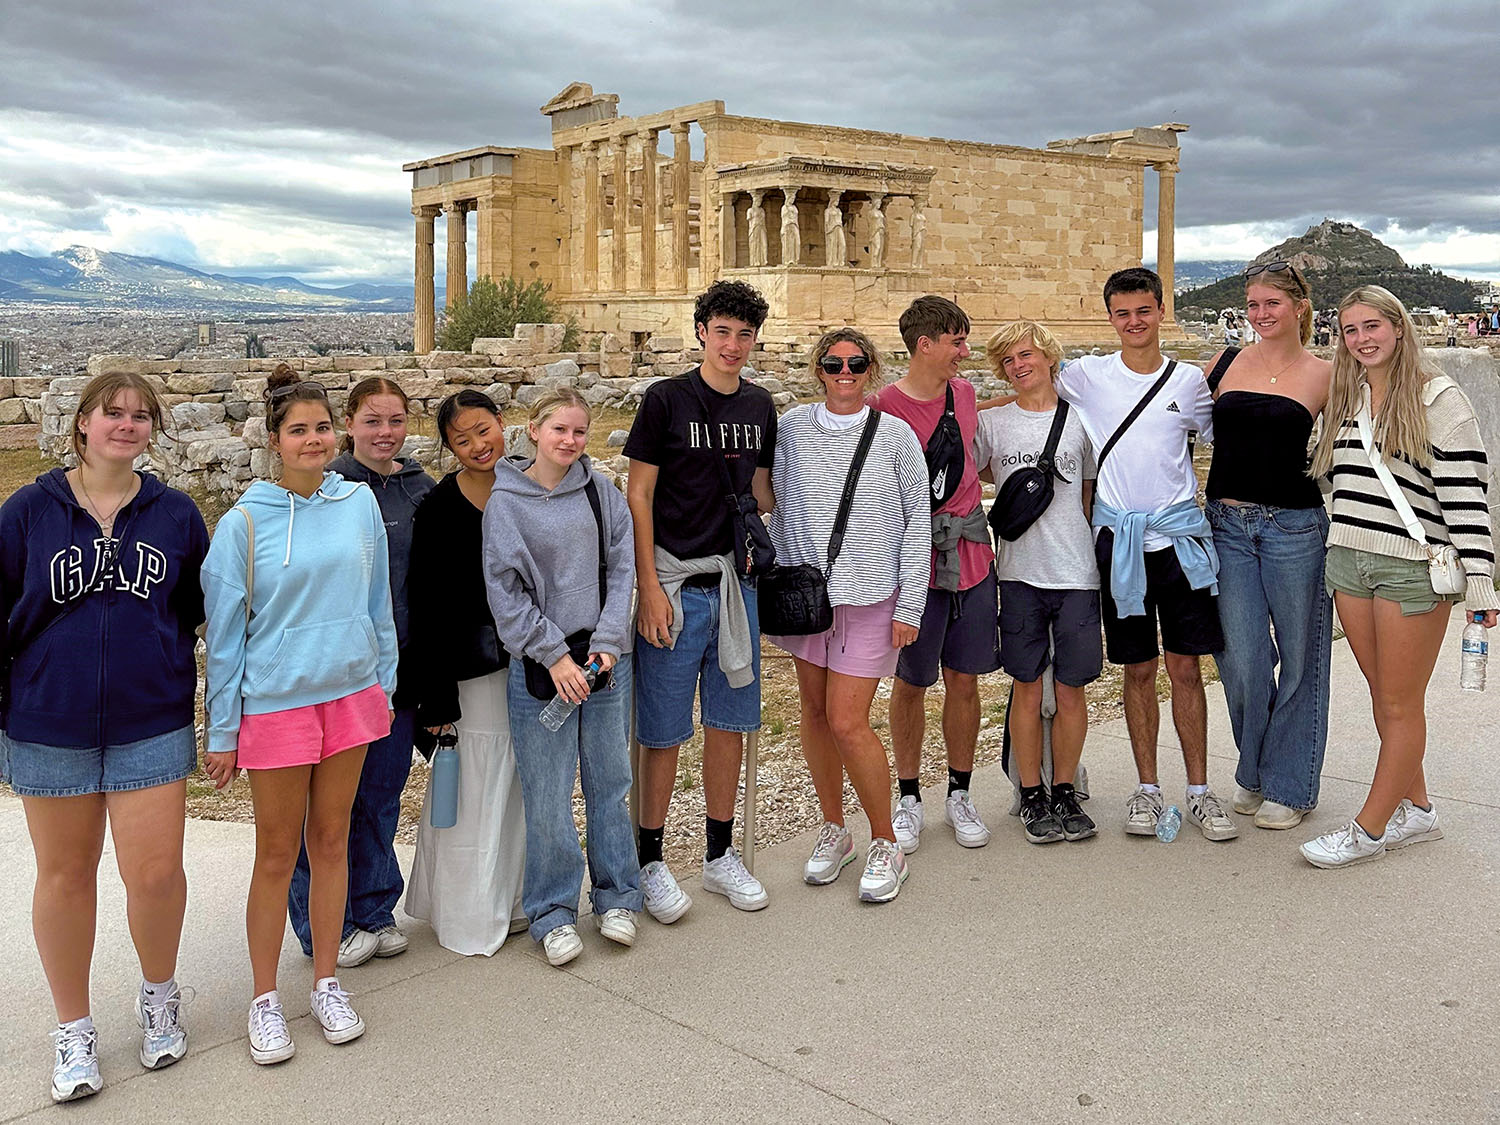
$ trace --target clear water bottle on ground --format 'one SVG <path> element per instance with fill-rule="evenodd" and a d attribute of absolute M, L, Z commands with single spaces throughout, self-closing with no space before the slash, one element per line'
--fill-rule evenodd
<path fill-rule="evenodd" d="M 1460 686 L 1462 690 L 1479 692 L 1485 690 L 1488 645 L 1486 628 L 1483 624 L 1483 614 L 1471 614 L 1462 635 L 1462 648 Z"/>
<path fill-rule="evenodd" d="M 449 731 L 438 736 L 437 748 L 433 761 L 430 780 L 431 798 L 429 804 L 430 822 L 433 828 L 453 828 L 457 818 L 459 779 L 459 759 L 456 734 Z"/>
<path fill-rule="evenodd" d="M 1182 816 L 1178 807 L 1174 805 L 1167 807 L 1158 818 L 1156 829 L 1156 837 L 1163 842 L 1170 843 L 1178 836 L 1182 823 Z"/>
<path fill-rule="evenodd" d="M 539 721 L 549 731 L 556 732 L 579 705 L 567 699 L 559 692 L 545 707 L 540 714 Z M 601 669 L 598 661 L 589 663 L 583 670 L 585 677 L 589 682 L 591 692 L 595 688 L 596 678 Z"/>

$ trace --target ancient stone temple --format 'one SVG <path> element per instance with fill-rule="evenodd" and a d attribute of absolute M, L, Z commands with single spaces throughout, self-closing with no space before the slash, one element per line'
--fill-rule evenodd
<path fill-rule="evenodd" d="M 1113 270 L 1142 262 L 1146 169 L 1158 173 L 1157 256 L 1171 322 L 1174 205 L 1180 123 L 1051 142 L 1042 150 L 730 115 L 719 100 L 633 117 L 618 116 L 618 97 L 575 82 L 540 109 L 551 120 L 552 149 L 486 146 L 408 164 L 416 229 L 416 349 L 427 352 L 434 344 L 434 233 L 440 213 L 446 224 L 448 301 L 466 292 L 469 215 L 475 217 L 476 274 L 545 280 L 586 329 L 644 338 L 650 334 L 691 335 L 691 298 L 715 278 L 743 278 L 766 294 L 772 309 L 762 341 L 794 345 L 832 326 L 855 324 L 893 343 L 897 318 L 913 297 L 930 291 L 953 297 L 972 315 L 978 335 L 1021 315 L 1045 321 L 1067 342 L 1108 337 L 1100 301 L 1103 282 Z"/>

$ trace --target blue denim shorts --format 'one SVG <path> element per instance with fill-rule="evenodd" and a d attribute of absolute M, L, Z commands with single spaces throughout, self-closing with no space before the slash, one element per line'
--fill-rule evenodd
<path fill-rule="evenodd" d="M 636 738 L 642 746 L 653 748 L 675 747 L 689 740 L 694 732 L 693 703 L 695 693 L 699 695 L 702 726 L 736 733 L 757 730 L 761 724 L 760 635 L 755 588 L 741 581 L 750 625 L 754 680 L 742 688 L 731 688 L 719 664 L 718 649 L 720 597 L 718 587 L 682 586 L 683 628 L 673 648 L 658 648 L 637 637 L 634 649 L 636 685 Z"/>
<path fill-rule="evenodd" d="M 0 731 L 0 775 L 19 796 L 64 797 L 144 789 L 179 781 L 190 775 L 197 767 L 197 744 L 192 723 L 174 731 L 124 744 L 87 748 L 57 747 L 13 740 Z"/>

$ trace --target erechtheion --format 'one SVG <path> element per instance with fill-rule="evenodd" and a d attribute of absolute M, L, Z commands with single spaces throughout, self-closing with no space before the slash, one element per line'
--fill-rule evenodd
<path fill-rule="evenodd" d="M 931 291 L 953 297 L 972 315 L 977 333 L 1018 315 L 1044 320 L 1066 341 L 1096 340 L 1104 330 L 1100 292 L 1110 271 L 1141 263 L 1146 169 L 1158 176 L 1157 267 L 1165 282 L 1170 332 L 1174 193 L 1180 123 L 1050 142 L 1043 150 L 736 116 L 715 100 L 630 118 L 617 116 L 618 97 L 575 82 L 540 109 L 551 121 L 552 149 L 488 146 L 409 163 L 416 230 L 416 349 L 425 353 L 434 343 L 434 225 L 440 211 L 446 216 L 448 301 L 466 292 L 468 214 L 476 216 L 476 274 L 544 280 L 585 328 L 640 339 L 651 333 L 690 334 L 692 297 L 716 278 L 743 278 L 766 294 L 772 309 L 762 340 L 794 344 L 834 325 L 857 324 L 891 342 L 899 314 L 914 296 Z"/>

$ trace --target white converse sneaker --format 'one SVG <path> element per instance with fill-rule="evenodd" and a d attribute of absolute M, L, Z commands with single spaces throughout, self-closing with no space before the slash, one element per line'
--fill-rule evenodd
<path fill-rule="evenodd" d="M 323 987 L 314 989 L 311 994 L 311 1013 L 322 1029 L 326 1041 L 332 1044 L 342 1044 L 358 1038 L 365 1032 L 365 1024 L 352 1007 L 350 995 L 342 989 L 336 979 L 330 978 Z"/>
<path fill-rule="evenodd" d="M 1205 838 L 1214 841 L 1223 841 L 1235 838 L 1239 833 L 1239 828 L 1210 788 L 1201 794 L 1186 793 L 1187 819 L 1198 826 Z"/>
<path fill-rule="evenodd" d="M 888 902 L 896 897 L 909 872 L 904 853 L 891 841 L 877 838 L 871 842 L 867 855 L 867 863 L 859 885 L 859 897 L 861 901 L 880 903 Z"/>
<path fill-rule="evenodd" d="M 399 955 L 407 950 L 409 943 L 407 936 L 393 923 L 374 931 L 374 935 L 378 941 L 374 956 L 378 958 L 387 958 Z"/>
<path fill-rule="evenodd" d="M 1357 821 L 1352 820 L 1336 830 L 1318 837 L 1302 845 L 1300 850 L 1305 859 L 1316 867 L 1327 869 L 1342 867 L 1376 858 L 1386 851 L 1386 840 L 1384 836 L 1373 839 L 1358 825 Z"/>
<path fill-rule="evenodd" d="M 1292 808 L 1270 800 L 1264 800 L 1259 806 L 1254 816 L 1254 825 L 1259 828 L 1273 830 L 1283 830 L 1293 828 L 1300 824 L 1305 815 L 1305 810 Z"/>
<path fill-rule="evenodd" d="M 347 968 L 360 966 L 376 956 L 380 946 L 380 939 L 375 933 L 356 929 L 341 941 L 337 962 L 338 968 Z"/>
<path fill-rule="evenodd" d="M 704 862 L 702 880 L 704 891 L 726 896 L 735 908 L 746 911 L 762 910 L 768 903 L 768 896 L 763 886 L 745 867 L 737 850 L 730 848 L 718 859 Z"/>
<path fill-rule="evenodd" d="M 827 885 L 836 880 L 844 867 L 855 860 L 855 850 L 852 837 L 845 826 L 829 822 L 825 822 L 804 869 L 804 882 L 813 885 Z"/>
<path fill-rule="evenodd" d="M 627 947 L 633 946 L 636 936 L 636 926 L 634 912 L 624 908 L 613 908 L 596 917 L 600 933 L 607 939 Z"/>
<path fill-rule="evenodd" d="M 555 967 L 560 967 L 574 960 L 582 951 L 583 945 L 574 925 L 565 924 L 549 931 L 543 938 L 543 946 L 548 962 Z"/>
<path fill-rule="evenodd" d="M 291 1058 L 295 1053 L 295 1047 L 277 993 L 273 991 L 256 998 L 250 1007 L 248 1025 L 250 1051 L 254 1062 L 263 1065 L 278 1063 Z"/>
<path fill-rule="evenodd" d="M 892 820 L 896 846 L 906 855 L 914 853 L 918 848 L 924 824 L 924 810 L 922 801 L 916 797 L 908 795 L 900 798 L 894 807 Z"/>
<path fill-rule="evenodd" d="M 142 1034 L 139 1056 L 142 1065 L 150 1070 L 165 1067 L 180 1060 L 187 1052 L 187 1033 L 181 1021 L 181 1009 L 193 1000 L 193 991 L 175 988 L 160 1006 L 149 1004 L 139 992 L 136 1001 L 136 1015 Z"/>
<path fill-rule="evenodd" d="M 70 1101 L 98 1093 L 102 1087 L 97 1055 L 97 1031 L 92 1028 L 83 1029 L 71 1024 L 57 1027 L 52 1033 L 56 1050 L 51 1089 L 52 1098 L 56 1102 Z"/>
<path fill-rule="evenodd" d="M 661 861 L 654 861 L 641 868 L 640 883 L 644 896 L 646 910 L 660 923 L 669 924 L 679 919 L 691 905 L 691 899 L 681 888 L 669 868 Z"/>
<path fill-rule="evenodd" d="M 1387 824 L 1385 835 L 1387 850 L 1397 849 L 1416 843 L 1442 839 L 1444 834 L 1439 824 L 1435 805 L 1424 811 L 1408 799 L 1403 799 Z"/>
<path fill-rule="evenodd" d="M 1139 786 L 1127 801 L 1125 831 L 1129 834 L 1149 836 L 1155 835 L 1157 823 L 1164 809 L 1163 797 L 1159 789 L 1153 792 Z"/>
<path fill-rule="evenodd" d="M 1260 793 L 1245 788 L 1237 784 L 1232 803 L 1233 812 L 1242 815 L 1254 815 L 1260 807 L 1264 800 Z"/>
<path fill-rule="evenodd" d="M 965 848 L 977 848 L 985 846 L 990 841 L 991 833 L 981 819 L 973 803 L 968 790 L 956 790 L 948 795 L 945 802 L 945 821 L 954 828 L 956 841 Z"/>

